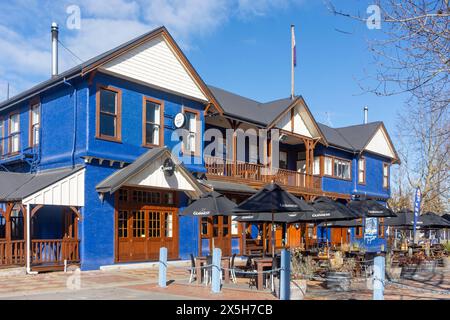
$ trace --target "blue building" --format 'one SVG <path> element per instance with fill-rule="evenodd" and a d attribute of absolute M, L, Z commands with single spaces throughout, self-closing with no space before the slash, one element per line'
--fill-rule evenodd
<path fill-rule="evenodd" d="M 207 254 L 213 246 L 220 246 L 226 254 L 243 253 L 243 226 L 228 217 L 198 218 L 179 216 L 179 212 L 206 191 L 213 189 L 225 194 L 237 202 L 242 201 L 266 183 L 274 180 L 293 193 L 308 200 L 321 196 L 327 196 L 339 201 L 347 201 L 353 198 L 372 198 L 384 202 L 389 198 L 389 166 L 399 160 L 386 130 L 381 122 L 336 129 L 317 123 L 303 97 L 283 99 L 267 103 L 260 103 L 205 84 L 166 29 L 161 27 L 60 74 L 0 104 L 0 254 L 0 265 L 26 265 L 29 271 L 62 268 L 65 262 L 80 264 L 83 270 L 97 269 L 101 266 L 119 263 L 157 260 L 160 246 L 167 246 L 170 259 L 185 259 L 191 254 Z M 377 229 L 376 235 L 359 230 L 328 234 L 329 241 L 357 241 L 376 251 L 384 244 L 384 228 L 381 221 L 373 221 Z M 312 241 L 324 232 L 308 225 L 288 228 L 288 239 L 293 247 L 302 239 Z"/>

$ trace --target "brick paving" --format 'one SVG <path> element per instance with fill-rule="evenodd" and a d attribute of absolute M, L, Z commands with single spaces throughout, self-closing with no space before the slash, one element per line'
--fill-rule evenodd
<path fill-rule="evenodd" d="M 249 288 L 248 279 L 238 279 L 238 284 L 225 284 L 220 294 L 213 294 L 210 287 L 188 283 L 189 273 L 186 269 L 169 265 L 167 278 L 171 280 L 167 288 L 161 288 L 157 286 L 158 272 L 157 268 L 147 269 L 130 269 L 99 271 L 91 271 L 78 273 L 73 271 L 66 273 L 60 272 L 46 273 L 34 275 L 20 275 L 0 276 L 0 299 L 183 299 L 246 300 L 270 300 L 277 299 L 268 291 L 258 291 L 254 288 Z M 450 290 L 450 271 L 440 271 L 426 279 L 405 280 L 401 282 L 411 287 L 402 288 L 388 283 L 385 292 L 385 300 L 438 299 L 450 299 L 450 295 L 426 291 L 422 289 L 445 290 Z M 323 282 L 309 281 L 305 300 L 343 300 L 354 299 L 361 300 L 372 300 L 372 291 L 368 289 L 365 281 L 352 281 L 351 291 L 345 292 L 334 292 L 325 288 Z"/>

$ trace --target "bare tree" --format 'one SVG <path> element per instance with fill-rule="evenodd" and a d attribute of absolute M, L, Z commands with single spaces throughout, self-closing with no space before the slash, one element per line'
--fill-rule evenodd
<path fill-rule="evenodd" d="M 364 90 L 385 96 L 407 92 L 411 93 L 411 98 L 425 107 L 444 107 L 448 106 L 450 99 L 449 81 L 450 61 L 450 8 L 448 0 L 374 0 L 373 3 L 377 5 L 381 13 L 380 32 L 370 33 L 374 38 L 369 41 L 368 45 L 377 66 L 377 72 L 371 78 L 376 80 L 374 85 L 360 84 Z M 327 1 L 329 9 L 336 15 L 344 16 L 368 24 L 367 16 L 345 12 L 336 8 L 331 1 Z"/>

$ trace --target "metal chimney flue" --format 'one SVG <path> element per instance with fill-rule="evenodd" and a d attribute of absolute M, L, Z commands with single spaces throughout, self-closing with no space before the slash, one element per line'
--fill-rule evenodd
<path fill-rule="evenodd" d="M 364 124 L 367 124 L 368 122 L 368 107 L 366 107 L 368 106 L 364 107 Z"/>
<path fill-rule="evenodd" d="M 51 26 L 52 44 L 52 77 L 54 77 L 58 75 L 58 44 L 59 28 L 57 23 L 53 22 Z"/>

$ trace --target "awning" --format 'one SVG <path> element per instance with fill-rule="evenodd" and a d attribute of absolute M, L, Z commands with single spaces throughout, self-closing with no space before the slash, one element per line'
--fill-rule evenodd
<path fill-rule="evenodd" d="M 112 194 L 124 186 L 141 187 L 149 187 L 182 191 L 186 193 L 192 198 L 197 198 L 204 193 L 204 188 L 174 155 L 165 147 L 153 148 L 141 156 L 132 163 L 124 168 L 117 171 L 98 184 L 96 187 L 97 192 L 102 193 L 108 193 Z"/>
<path fill-rule="evenodd" d="M 0 172 L 0 202 L 21 202 L 25 204 L 58 205 L 73 206 L 84 206 L 84 166 L 76 166 L 78 167 L 44 171 L 34 174 L 24 173 Z"/>

